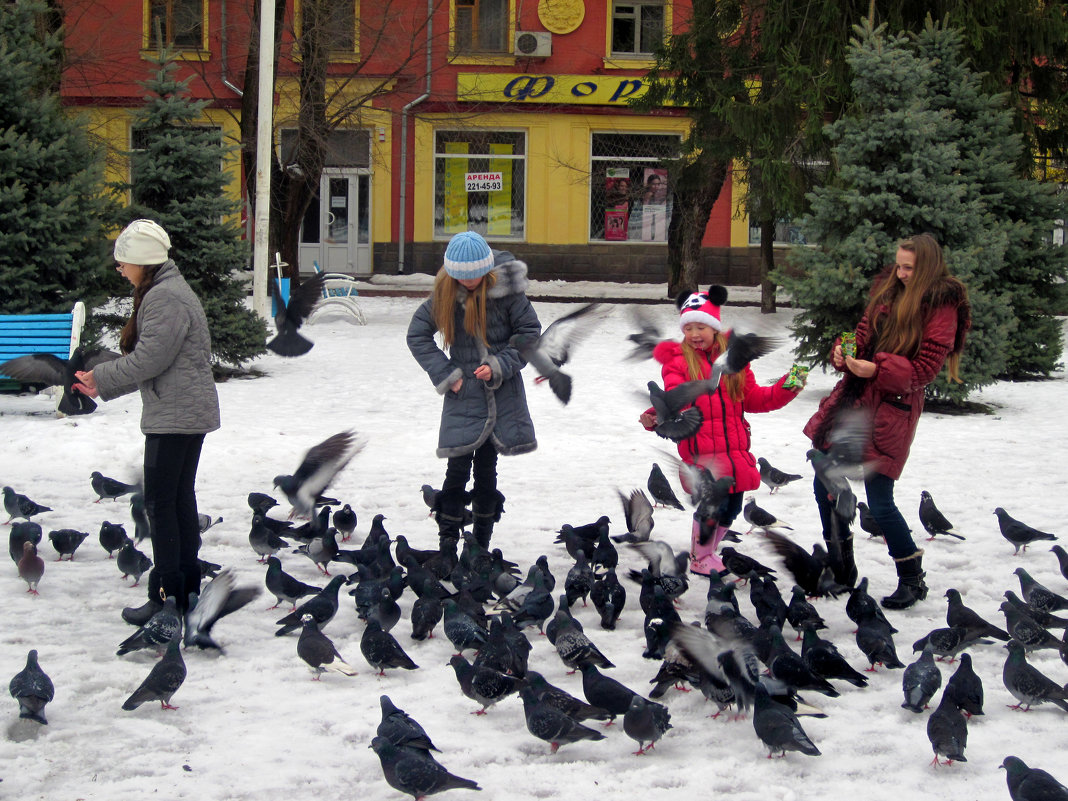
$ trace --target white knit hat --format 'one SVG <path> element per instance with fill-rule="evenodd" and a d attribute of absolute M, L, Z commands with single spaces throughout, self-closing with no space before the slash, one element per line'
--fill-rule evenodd
<path fill-rule="evenodd" d="M 680 312 L 680 329 L 689 323 L 697 323 L 709 326 L 718 332 L 723 330 L 720 318 L 720 306 L 727 300 L 727 291 L 725 287 L 718 285 L 712 285 L 707 292 L 697 292 L 686 295 L 680 295 L 676 302 Z"/>
<path fill-rule="evenodd" d="M 146 219 L 132 221 L 119 235 L 114 244 L 114 259 L 119 262 L 138 265 L 156 265 L 167 261 L 171 243 L 167 232 L 156 222 Z"/>
<path fill-rule="evenodd" d="M 458 280 L 470 280 L 482 277 L 491 271 L 494 265 L 493 253 L 484 238 L 475 231 L 466 231 L 457 234 L 448 242 L 444 257 L 444 267 L 448 275 Z"/>

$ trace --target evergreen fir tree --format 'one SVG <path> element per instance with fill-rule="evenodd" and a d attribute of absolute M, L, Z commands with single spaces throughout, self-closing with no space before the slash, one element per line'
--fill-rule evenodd
<path fill-rule="evenodd" d="M 46 11 L 44 4 L 24 0 L 0 3 L 0 287 L 0 313 L 67 313 L 78 299 L 91 307 L 104 298 L 110 263 L 103 226 L 112 209 L 103 192 L 103 157 L 91 144 L 82 121 L 66 115 L 53 89 L 63 50 L 60 38 L 39 33 L 36 16 Z"/>
<path fill-rule="evenodd" d="M 238 365 L 264 352 L 267 331 L 263 321 L 245 305 L 245 288 L 232 274 L 245 266 L 247 250 L 236 218 L 239 206 L 225 194 L 226 176 L 222 169 L 223 161 L 234 149 L 224 146 L 218 130 L 198 124 L 207 101 L 192 101 L 188 96 L 188 82 L 175 79 L 176 64 L 166 52 L 161 54 L 154 77 L 142 84 L 151 95 L 132 121 L 137 148 L 130 155 L 132 182 L 119 187 L 130 192 L 132 204 L 121 212 L 116 222 L 122 226 L 135 219 L 151 218 L 168 231 L 172 244 L 170 255 L 203 305 L 211 333 L 213 358 L 216 362 Z"/>

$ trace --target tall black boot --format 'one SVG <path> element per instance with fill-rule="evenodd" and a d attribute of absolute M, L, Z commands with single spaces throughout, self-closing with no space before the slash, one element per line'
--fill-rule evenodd
<path fill-rule="evenodd" d="M 473 525 L 473 532 L 476 542 L 484 548 L 488 549 L 494 528 L 495 523 L 499 521 L 503 512 L 503 504 L 506 498 L 498 491 L 494 490 L 490 496 L 475 496 L 472 501 Z"/>
<path fill-rule="evenodd" d="M 894 559 L 899 579 L 897 589 L 890 595 L 882 598 L 881 603 L 884 608 L 897 609 L 905 609 L 926 598 L 929 589 L 923 580 L 926 574 L 922 569 L 922 560 L 923 550 L 919 549 L 910 556 Z"/>
<path fill-rule="evenodd" d="M 858 578 L 858 572 L 855 562 L 853 547 L 854 543 L 852 531 L 847 528 L 843 531 L 843 535 L 839 540 L 824 534 L 827 546 L 829 562 L 835 581 L 848 587 L 854 587 Z"/>
<path fill-rule="evenodd" d="M 462 490 L 441 491 L 436 499 L 432 510 L 438 525 L 439 541 L 439 548 L 444 552 L 451 552 L 455 557 L 463 523 L 463 518 L 467 500 L 467 493 Z"/>

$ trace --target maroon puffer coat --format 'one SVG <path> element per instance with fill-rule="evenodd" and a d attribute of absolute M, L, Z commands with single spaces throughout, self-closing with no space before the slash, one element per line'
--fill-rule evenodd
<path fill-rule="evenodd" d="M 695 436 L 677 443 L 680 456 L 686 463 L 705 465 L 716 477 L 733 476 L 735 480 L 734 492 L 755 491 L 760 485 L 759 469 L 750 450 L 751 442 L 750 427 L 744 412 L 768 412 L 781 408 L 797 397 L 795 392 L 781 388 L 786 375 L 771 386 L 759 386 L 751 369 L 745 368 L 745 388 L 742 400 L 736 402 L 730 398 L 724 381 L 715 392 L 700 396 L 695 403 L 704 416 L 704 422 Z M 665 391 L 691 380 L 681 344 L 675 341 L 665 341 L 657 345 L 652 355 L 661 365 Z M 719 351 L 712 350 L 704 367 L 703 378 L 709 378 L 712 363 Z"/>
<path fill-rule="evenodd" d="M 827 448 L 826 436 L 834 414 L 844 406 L 870 410 L 873 422 L 871 439 L 865 451 L 865 460 L 873 464 L 875 470 L 895 480 L 899 478 L 906 462 L 924 404 L 926 387 L 937 377 L 950 353 L 960 349 L 970 320 L 970 312 L 967 301 L 954 284 L 944 284 L 935 290 L 925 307 L 927 316 L 920 348 L 915 358 L 884 352 L 871 353 L 869 318 L 866 313 L 856 328 L 857 358 L 872 360 L 878 369 L 871 379 L 861 379 L 847 372 L 821 404 L 803 430 L 818 448 Z"/>

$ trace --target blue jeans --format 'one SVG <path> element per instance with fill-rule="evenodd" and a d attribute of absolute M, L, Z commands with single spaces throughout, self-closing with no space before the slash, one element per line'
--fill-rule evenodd
<path fill-rule="evenodd" d="M 872 473 L 865 481 L 865 488 L 867 503 L 872 515 L 883 531 L 889 553 L 892 558 L 899 559 L 913 555 L 917 550 L 909 528 L 894 500 L 894 490 L 895 480 L 881 473 Z M 813 487 L 823 527 L 824 537 L 829 540 L 832 530 L 831 517 L 833 513 L 827 490 L 819 479 L 815 477 Z"/>

